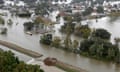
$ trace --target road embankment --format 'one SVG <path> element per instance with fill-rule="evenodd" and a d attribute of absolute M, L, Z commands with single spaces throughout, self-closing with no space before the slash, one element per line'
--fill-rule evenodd
<path fill-rule="evenodd" d="M 17 45 L 10 42 L 0 40 L 0 44 L 9 48 L 17 51 L 25 54 L 34 58 L 38 58 L 44 55 L 38 53 L 31 50 L 29 50 Z"/>
<path fill-rule="evenodd" d="M 12 49 L 25 54 L 34 58 L 39 58 L 44 55 L 38 53 L 31 50 L 26 49 L 13 43 L 1 40 L 0 41 L 0 45 L 2 45 L 8 47 L 10 49 Z M 55 65 L 57 67 L 67 72 L 88 72 L 78 67 L 73 66 L 62 62 L 61 61 L 57 61 Z"/>
<path fill-rule="evenodd" d="M 78 67 L 73 66 L 66 63 L 60 62 L 62 61 L 57 61 L 55 66 L 66 71 L 67 72 L 89 72 L 85 70 Z"/>

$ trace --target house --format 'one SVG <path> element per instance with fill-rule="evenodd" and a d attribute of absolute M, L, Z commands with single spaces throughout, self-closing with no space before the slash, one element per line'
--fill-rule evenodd
<path fill-rule="evenodd" d="M 4 6 L 14 6 L 15 5 L 14 1 L 12 1 L 6 0 L 4 4 Z"/>
<path fill-rule="evenodd" d="M 85 6 L 82 5 L 78 7 L 72 9 L 72 13 L 74 14 L 77 13 L 81 13 L 85 11 Z"/>
<path fill-rule="evenodd" d="M 4 1 L 2 0 L 0 0 L 0 7 L 4 5 Z"/>

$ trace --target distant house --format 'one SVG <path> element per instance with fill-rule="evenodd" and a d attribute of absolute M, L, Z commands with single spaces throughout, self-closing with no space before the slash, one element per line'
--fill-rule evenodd
<path fill-rule="evenodd" d="M 2 0 L 0 0 L 0 4 L 4 4 L 4 1 Z"/>
<path fill-rule="evenodd" d="M 28 4 L 36 4 L 34 3 L 38 0 L 20 0 L 23 1 Z"/>
<path fill-rule="evenodd" d="M 75 4 L 71 4 L 71 9 L 73 14 L 76 13 L 80 13 L 84 11 L 85 11 L 85 7 L 86 6 L 82 5 L 82 3 L 73 3 Z"/>
<path fill-rule="evenodd" d="M 49 18 L 38 16 L 37 15 L 33 21 L 37 24 L 34 25 L 34 30 L 36 31 L 39 30 L 37 31 L 42 30 L 51 30 L 51 27 L 53 23 Z"/>
<path fill-rule="evenodd" d="M 17 7 L 18 6 L 25 6 L 26 4 L 22 1 L 17 2 L 19 3 L 15 3 Z"/>
<path fill-rule="evenodd" d="M 107 14 L 103 13 L 92 12 L 91 15 L 93 17 L 103 17 Z"/>
<path fill-rule="evenodd" d="M 74 14 L 77 13 L 81 13 L 85 11 L 85 9 L 81 7 L 77 8 L 72 9 L 72 13 Z"/>
<path fill-rule="evenodd" d="M 9 5 L 13 6 L 14 4 L 14 2 L 12 1 L 6 0 L 4 4 L 5 6 L 9 6 Z"/>
<path fill-rule="evenodd" d="M 4 1 L 2 0 L 0 0 L 0 7 L 4 5 Z"/>
<path fill-rule="evenodd" d="M 107 2 L 105 0 L 103 4 L 104 10 L 106 13 L 115 12 L 120 12 L 120 1 L 111 1 Z"/>
<path fill-rule="evenodd" d="M 6 0 L 4 4 L 6 6 L 14 6 L 15 5 L 20 7 L 21 6 L 25 6 L 26 4 L 22 1 L 16 0 L 10 1 L 12 0 Z"/>

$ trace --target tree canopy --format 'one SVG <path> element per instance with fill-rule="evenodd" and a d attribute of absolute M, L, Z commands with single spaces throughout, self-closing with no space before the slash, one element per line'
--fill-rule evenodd
<path fill-rule="evenodd" d="M 6 51 L 0 50 L 0 72 L 44 72 L 41 68 L 40 70 L 40 66 L 36 65 L 28 65 L 21 61 L 16 57 L 14 55 L 11 51 Z"/>
<path fill-rule="evenodd" d="M 109 40 L 111 36 L 111 35 L 107 30 L 103 29 L 97 29 L 92 33 L 93 37 L 100 37 L 102 39 L 108 39 Z"/>
<path fill-rule="evenodd" d="M 51 45 L 52 41 L 52 34 L 46 34 L 42 36 L 41 35 L 40 43 L 47 45 Z"/>

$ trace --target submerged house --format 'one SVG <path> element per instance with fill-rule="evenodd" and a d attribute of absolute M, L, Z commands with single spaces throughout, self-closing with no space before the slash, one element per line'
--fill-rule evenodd
<path fill-rule="evenodd" d="M 47 32 L 52 31 L 53 22 L 49 19 L 44 17 L 38 16 L 37 16 L 32 20 L 34 21 L 29 22 L 25 22 L 24 25 L 24 31 L 28 32 L 28 31 L 32 33 L 38 33 L 43 34 Z M 30 33 L 29 32 L 29 34 L 30 34 Z"/>
<path fill-rule="evenodd" d="M 33 31 L 39 33 L 37 32 L 42 33 L 48 31 L 52 30 L 51 29 L 51 27 L 53 23 L 50 19 L 45 17 L 38 16 L 33 19 L 34 22 Z"/>

